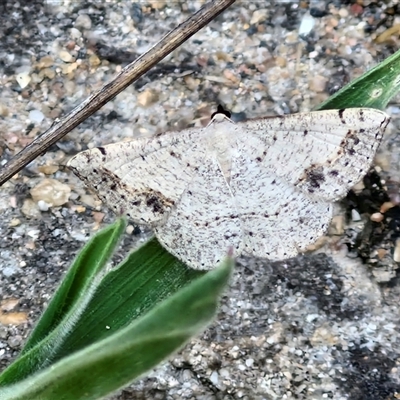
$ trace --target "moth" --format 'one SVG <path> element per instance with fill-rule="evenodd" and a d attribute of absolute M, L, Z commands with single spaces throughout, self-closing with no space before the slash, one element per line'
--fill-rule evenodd
<path fill-rule="evenodd" d="M 352 186 L 358 183 L 369 169 L 390 119 L 383 111 L 365 108 L 346 109 L 319 111 L 250 120 L 235 123 L 222 113 L 215 114 L 207 127 L 186 129 L 178 132 L 169 132 L 150 138 L 141 138 L 130 141 L 111 144 L 78 153 L 67 163 L 73 172 L 98 194 L 101 200 L 117 213 L 126 215 L 136 223 L 151 227 L 159 241 L 168 251 L 192 268 L 202 270 L 213 269 L 224 257 L 230 247 L 235 256 L 244 255 L 279 260 L 296 256 L 325 233 L 332 218 L 332 203 L 344 197 Z"/>

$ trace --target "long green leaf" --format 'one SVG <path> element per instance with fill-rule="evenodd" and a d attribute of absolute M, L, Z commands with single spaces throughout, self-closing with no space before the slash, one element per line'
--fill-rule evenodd
<path fill-rule="evenodd" d="M 23 349 L 23 353 L 27 351 L 45 337 L 59 324 L 62 319 L 74 306 L 79 299 L 88 292 L 90 286 L 99 272 L 110 258 L 126 225 L 124 219 L 118 219 L 116 222 L 97 233 L 84 247 L 71 266 L 48 306 L 30 336 Z"/>
<path fill-rule="evenodd" d="M 233 266 L 233 259 L 228 259 L 223 265 L 193 282 L 145 315 L 128 326 L 109 337 L 87 348 L 61 360 L 50 368 L 15 385 L 0 389 L 0 399 L 5 400 L 55 400 L 98 399 L 127 384 L 154 366 L 171 353 L 179 348 L 192 336 L 200 331 L 214 316 L 219 298 L 229 279 Z"/>
<path fill-rule="evenodd" d="M 107 227 L 98 233 L 87 243 L 79 254 L 59 287 L 50 303 L 30 337 L 19 358 L 0 374 L 0 386 L 13 383 L 34 373 L 60 357 L 56 355 L 63 349 L 63 344 L 72 332 L 76 322 L 82 319 L 82 315 L 95 291 L 97 286 L 100 282 L 98 275 L 112 254 L 124 229 L 126 224 L 124 219 L 119 219 L 113 224 Z"/>

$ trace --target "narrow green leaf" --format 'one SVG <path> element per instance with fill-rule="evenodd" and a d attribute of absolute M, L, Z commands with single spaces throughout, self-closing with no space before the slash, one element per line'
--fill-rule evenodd
<path fill-rule="evenodd" d="M 215 313 L 219 297 L 227 284 L 233 267 L 233 262 L 230 258 L 223 265 L 199 278 L 134 322 L 111 336 L 72 355 L 63 359 L 51 367 L 30 378 L 17 384 L 0 390 L 0 399 L 5 400 L 55 400 L 98 399 L 125 385 L 159 363 L 163 359 L 179 348 L 192 336 L 197 333 L 211 320 Z"/>
<path fill-rule="evenodd" d="M 316 108 L 319 110 L 336 109 L 356 107 L 366 107 L 384 110 L 392 97 L 400 90 L 400 51 L 397 52 L 376 66 L 345 86 Z"/>
<path fill-rule="evenodd" d="M 125 228 L 126 224 L 125 219 L 118 219 L 115 223 L 103 229 L 99 232 L 86 244 L 73 263 L 53 297 L 49 304 L 26 343 L 22 353 L 26 352 L 45 337 L 59 324 L 62 319 L 74 306 L 79 299 L 86 293 L 94 278 L 104 266 L 111 256 Z"/>
<path fill-rule="evenodd" d="M 113 224 L 107 227 L 95 235 L 84 247 L 77 257 L 55 294 L 53 298 L 30 337 L 19 358 L 0 374 L 0 387 L 25 378 L 41 369 L 58 358 L 57 355 L 62 348 L 65 340 L 71 333 L 77 321 L 81 319 L 83 313 L 95 291 L 96 287 L 95 280 L 99 285 L 100 280 L 97 276 L 110 257 L 126 225 L 124 219 L 119 219 Z"/>

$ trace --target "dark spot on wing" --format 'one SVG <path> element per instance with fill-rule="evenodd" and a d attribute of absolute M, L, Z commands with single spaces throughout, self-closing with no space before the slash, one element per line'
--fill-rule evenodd
<path fill-rule="evenodd" d="M 308 133 L 308 130 L 304 130 L 303 134 L 305 137 Z"/>
<path fill-rule="evenodd" d="M 344 114 L 345 109 L 342 109 L 338 110 L 339 119 L 340 118 L 342 123 L 344 124 L 346 123 L 343 117 L 343 112 Z"/>
<path fill-rule="evenodd" d="M 306 178 L 309 184 L 312 188 L 319 188 L 321 183 L 325 182 L 325 177 L 324 175 L 321 167 L 315 168 L 311 168 L 306 172 L 307 178 Z"/>
<path fill-rule="evenodd" d="M 106 148 L 99 146 L 101 147 L 97 147 L 97 148 L 101 153 L 101 154 L 105 156 L 107 153 L 105 149 Z"/>
<path fill-rule="evenodd" d="M 224 235 L 224 239 L 227 240 L 233 237 L 237 237 L 239 235 L 235 233 L 234 233 L 230 235 L 226 234 Z"/>
<path fill-rule="evenodd" d="M 135 193 L 134 195 L 138 196 L 137 195 L 137 194 L 146 196 L 145 197 L 145 204 L 149 207 L 151 207 L 153 212 L 156 213 L 160 214 L 164 214 L 166 210 L 168 211 L 174 205 L 174 201 L 173 200 L 166 197 L 161 193 L 155 190 L 149 190 L 148 192 L 142 193 Z"/>
<path fill-rule="evenodd" d="M 329 175 L 334 176 L 338 176 L 339 174 L 340 173 L 336 170 L 332 170 L 328 172 Z"/>

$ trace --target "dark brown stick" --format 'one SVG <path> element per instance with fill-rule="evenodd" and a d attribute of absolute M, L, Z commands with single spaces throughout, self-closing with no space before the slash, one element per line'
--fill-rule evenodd
<path fill-rule="evenodd" d="M 225 9 L 235 2 L 235 0 L 211 0 L 190 18 L 170 32 L 148 51 L 126 67 L 110 82 L 94 93 L 64 117 L 22 150 L 7 163 L 0 171 L 0 186 L 8 180 L 15 174 L 64 136 L 81 123 L 127 87 L 138 79 L 145 73 L 183 43 L 191 36 L 205 26 Z"/>

